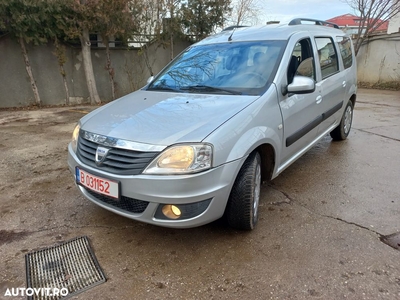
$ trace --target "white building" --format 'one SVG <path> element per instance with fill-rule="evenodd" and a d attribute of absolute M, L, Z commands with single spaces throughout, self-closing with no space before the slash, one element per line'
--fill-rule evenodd
<path fill-rule="evenodd" d="M 389 23 L 387 32 L 388 34 L 400 32 L 400 13 L 398 14 L 389 20 Z"/>

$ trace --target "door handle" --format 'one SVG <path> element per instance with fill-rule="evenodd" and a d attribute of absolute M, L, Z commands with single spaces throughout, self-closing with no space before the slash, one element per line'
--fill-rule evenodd
<path fill-rule="evenodd" d="M 322 102 L 322 97 L 320 94 L 316 99 L 316 104 L 318 104 Z"/>
<path fill-rule="evenodd" d="M 342 84 L 343 87 L 346 87 L 346 81 L 343 81 Z"/>

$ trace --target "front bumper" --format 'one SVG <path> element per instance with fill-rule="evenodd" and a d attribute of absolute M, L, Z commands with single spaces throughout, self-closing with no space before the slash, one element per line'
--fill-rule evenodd
<path fill-rule="evenodd" d="M 77 185 L 82 194 L 87 198 L 96 204 L 119 215 L 139 221 L 165 227 L 180 228 L 187 228 L 194 227 L 206 224 L 218 219 L 223 215 L 229 196 L 231 189 L 237 174 L 245 158 L 231 162 L 204 172 L 187 175 L 136 175 L 132 176 L 111 174 L 85 165 L 80 161 L 69 144 L 68 149 L 68 163 L 70 171 L 75 175 L 75 168 L 78 167 L 83 169 L 92 174 L 112 180 L 119 181 L 121 188 L 120 192 L 127 204 L 118 203 L 118 206 L 113 200 L 105 201 L 92 192 L 88 192 L 84 187 Z M 182 220 L 168 220 L 157 218 L 155 215 L 160 204 L 185 204 L 202 202 L 202 201 L 210 200 L 207 208 L 200 214 L 190 218 Z M 137 204 L 141 206 L 143 201 L 145 205 L 142 210 L 128 209 L 126 205 Z"/>

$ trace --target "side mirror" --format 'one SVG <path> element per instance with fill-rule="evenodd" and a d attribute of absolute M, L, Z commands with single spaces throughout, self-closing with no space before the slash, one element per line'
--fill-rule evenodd
<path fill-rule="evenodd" d="M 315 91 L 315 82 L 312 78 L 303 76 L 301 76 L 295 75 L 293 79 L 292 83 L 287 86 L 287 92 L 289 93 L 298 94 L 302 94 L 311 93 Z"/>
<path fill-rule="evenodd" d="M 149 84 L 154 80 L 154 76 L 152 76 L 148 78 L 147 83 L 148 84 Z"/>

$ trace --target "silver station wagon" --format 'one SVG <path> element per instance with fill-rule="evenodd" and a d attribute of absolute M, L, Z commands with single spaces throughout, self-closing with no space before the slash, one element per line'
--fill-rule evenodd
<path fill-rule="evenodd" d="M 258 27 L 230 28 L 203 40 L 185 50 L 143 88 L 99 108 L 83 117 L 75 128 L 69 150 L 68 164 L 79 189 L 84 196 L 101 207 L 131 219 L 166 227 L 185 228 L 199 226 L 223 217 L 234 228 L 247 230 L 254 229 L 258 219 L 261 182 L 273 179 L 320 140 L 329 133 L 334 140 L 345 140 L 349 134 L 356 97 L 356 62 L 351 39 L 334 24 L 310 19 L 296 19 L 287 24 L 269 25 Z"/>

